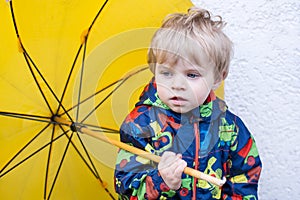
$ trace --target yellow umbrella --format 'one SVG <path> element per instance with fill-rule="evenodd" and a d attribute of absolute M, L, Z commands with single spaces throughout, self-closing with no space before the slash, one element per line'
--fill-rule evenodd
<path fill-rule="evenodd" d="M 118 127 L 137 99 L 141 90 L 151 77 L 151 73 L 146 68 L 146 54 L 151 36 L 166 14 L 179 11 L 185 12 L 192 4 L 186 0 L 157 0 L 81 1 L 77 0 L 67 1 L 55 0 L 47 1 L 34 0 L 30 1 L 0 1 L 0 20 L 2 28 L 0 32 L 1 47 L 0 62 L 0 86 L 2 94 L 0 98 L 0 199 L 111 199 L 116 198 L 113 187 L 113 169 L 116 152 L 116 148 L 88 137 L 77 132 L 76 127 L 68 127 L 60 125 L 54 119 L 58 117 L 83 125 L 96 132 L 105 133 L 110 138 L 118 139 Z"/>

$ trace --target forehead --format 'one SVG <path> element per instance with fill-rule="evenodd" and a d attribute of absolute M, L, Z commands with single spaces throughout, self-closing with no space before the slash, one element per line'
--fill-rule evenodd
<path fill-rule="evenodd" d="M 208 55 L 206 51 L 206 48 L 202 46 L 200 42 L 192 37 L 180 32 L 176 31 L 165 30 L 157 35 L 151 47 L 155 55 L 157 63 L 167 63 L 171 65 L 179 61 L 179 60 L 183 62 L 198 66 L 205 66 L 210 63 Z"/>
<path fill-rule="evenodd" d="M 192 70 L 203 71 L 213 67 L 210 62 L 209 62 L 205 56 L 190 54 L 183 56 L 165 51 L 161 51 L 158 55 L 157 58 L 157 62 L 158 66 L 169 68 L 175 68 L 180 67 L 181 69 L 188 70 Z"/>

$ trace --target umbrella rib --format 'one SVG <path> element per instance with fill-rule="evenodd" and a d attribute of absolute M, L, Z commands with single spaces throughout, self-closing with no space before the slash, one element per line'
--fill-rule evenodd
<path fill-rule="evenodd" d="M 95 173 L 89 165 L 87 161 L 85 160 L 83 156 L 80 152 L 76 146 L 72 141 L 70 137 L 66 134 L 65 135 L 68 139 L 78 154 L 86 165 L 94 175 L 97 179 L 98 177 L 96 173 Z M 65 131 L 61 125 L 60 123 L 59 126 L 62 130 L 63 131 Z"/>
<path fill-rule="evenodd" d="M 43 81 L 46 85 L 49 90 L 54 97 L 56 101 L 60 104 L 63 109 L 64 110 L 65 110 L 64 106 L 63 106 L 55 93 L 51 87 L 48 83 L 43 75 L 37 67 L 27 52 L 25 50 L 25 52 L 27 56 L 26 58 L 28 58 L 31 62 L 33 65 L 35 69 L 38 73 L 40 77 L 41 77 Z M 66 114 L 71 122 L 72 121 L 73 121 L 70 115 L 68 114 L 70 113 L 66 113 Z M 28 62 L 28 65 L 30 68 L 32 72 L 32 75 L 35 77 L 34 73 L 29 64 Z M 51 110 L 52 115 L 54 115 L 54 112 Z M 39 87 L 39 85 L 37 81 L 36 79 L 36 83 Z M 40 88 L 41 93 L 43 93 L 43 92 Z"/>
<path fill-rule="evenodd" d="M 29 155 L 18 163 L 16 164 L 6 171 L 4 173 L 0 174 L 0 178 L 7 174 L 11 171 L 17 167 L 21 164 L 23 163 L 33 156 L 38 153 L 45 148 L 50 144 L 52 143 L 50 142 L 41 147 L 31 154 Z M 20 152 L 18 152 L 1 171 L 2 172 L 3 172 L 7 165 L 11 162 L 12 162 L 12 160 L 16 158 L 16 156 L 20 154 Z M 55 138 L 52 142 L 55 141 L 65 134 L 64 132 L 63 134 L 62 134 Z M 22 152 L 24 149 L 26 148 L 22 148 Z M 46 126 L 44 129 L 47 128 Z M 28 146 L 28 145 L 29 144 L 25 145 Z M 40 134 L 42 131 L 39 133 Z M 30 142 L 32 142 L 31 140 Z"/>
<path fill-rule="evenodd" d="M 49 149 L 47 161 L 46 174 L 45 178 L 44 191 L 44 199 L 46 199 L 47 187 L 48 179 L 49 171 L 51 156 L 52 148 L 53 144 L 53 140 L 55 131 L 55 126 L 53 126 L 52 131 L 51 139 L 51 143 Z"/>
<path fill-rule="evenodd" d="M 121 82 L 116 86 L 117 87 L 113 89 L 102 101 L 85 116 L 80 123 L 82 123 L 94 112 L 111 96 L 114 92 L 118 90 L 120 86 L 121 86 L 130 78 L 134 75 L 135 75 L 141 72 L 146 70 L 147 69 L 149 68 L 147 67 L 145 67 L 141 69 L 131 74 L 130 74 L 122 79 L 121 78 Z"/>
<path fill-rule="evenodd" d="M 52 115 L 54 114 L 48 101 L 42 89 L 40 84 L 38 82 L 36 75 L 35 75 L 33 70 L 28 59 L 30 59 L 31 60 L 29 56 L 25 51 L 23 54 L 26 61 L 28 67 L 29 67 L 31 74 L 32 75 L 37 86 L 40 92 L 43 97 L 45 102 L 47 105 L 47 106 L 52 114 Z M 31 63 L 35 66 L 33 62 Z M 48 85 L 47 82 L 46 84 Z"/>
<path fill-rule="evenodd" d="M 11 13 L 14 26 L 16 34 L 18 39 L 20 40 L 18 29 L 16 23 L 14 12 L 13 7 L 12 1 L 9 2 L 10 6 L 10 9 Z"/>
<path fill-rule="evenodd" d="M 93 129 L 89 129 L 96 132 L 105 133 L 117 134 L 120 133 L 116 130 L 111 130 L 113 129 L 109 130 L 111 129 L 105 130 Z"/>
<path fill-rule="evenodd" d="M 79 135 L 77 132 L 77 136 L 83 148 L 86 155 L 87 155 L 88 159 L 90 162 L 92 166 L 92 168 L 95 170 L 92 172 L 95 172 L 95 177 L 100 180 L 101 184 L 103 182 L 93 162 L 91 159 L 89 154 Z M 87 164 L 86 161 L 85 163 Z"/>
<path fill-rule="evenodd" d="M 50 123 L 50 121 L 48 121 L 52 118 L 49 117 L 36 115 L 26 114 L 20 113 L 8 112 L 1 111 L 0 114 L 1 115 L 9 117 L 12 117 L 17 118 L 30 120 L 34 121 Z M 42 120 L 44 119 L 50 119 L 48 120 Z"/>
<path fill-rule="evenodd" d="M 70 137 L 68 137 L 69 139 L 68 143 L 65 150 L 61 161 L 59 167 L 57 171 L 53 182 L 47 199 L 50 199 L 50 197 L 54 188 L 55 184 L 57 179 L 62 166 L 64 160 L 68 149 L 70 144 L 70 143 L 74 146 L 76 150 L 80 155 L 80 156 L 84 161 L 88 167 L 100 182 L 103 184 L 103 181 L 99 175 L 96 168 L 95 167 L 87 152 L 87 151 L 83 144 L 83 146 L 83 147 L 87 154 L 88 158 L 89 158 L 92 165 L 95 171 L 95 172 L 93 171 L 87 163 L 85 159 L 83 159 L 82 155 L 81 155 L 76 147 L 73 143 L 71 139 L 72 139 L 74 133 L 73 131 Z M 110 192 L 106 187 L 105 190 L 109 195 L 112 199 L 114 199 L 113 195 Z M 78 137 L 81 138 L 78 135 L 78 133 L 76 132 Z M 82 144 L 84 143 L 82 143 L 81 139 L 79 139 Z"/>
<path fill-rule="evenodd" d="M 92 166 L 92 167 L 89 165 L 86 159 L 84 159 L 83 155 L 82 155 L 74 143 L 71 140 L 71 143 L 74 148 L 78 154 L 84 162 L 86 165 L 94 175 L 98 180 L 99 178 L 99 180 L 103 185 L 103 181 L 100 176 L 90 156 L 81 138 L 78 133 L 77 131 L 77 136 L 81 144 L 83 149 L 84 149 L 84 151 L 87 156 L 89 161 Z M 109 129 L 106 129 L 111 131 L 109 132 L 118 132 L 117 130 Z M 82 125 L 85 126 L 91 126 L 96 127 L 98 126 L 90 125 Z M 67 137 L 69 136 L 67 135 L 66 135 Z M 104 132 L 103 130 L 102 132 Z"/>
<path fill-rule="evenodd" d="M 115 129 L 104 127 L 94 125 L 88 124 L 82 124 L 80 125 L 88 127 L 97 128 L 92 130 L 95 131 L 100 132 L 113 133 L 119 133 L 119 131 Z"/>
<path fill-rule="evenodd" d="M 70 71 L 65 85 L 64 88 L 59 105 L 56 112 L 56 115 L 58 115 L 60 108 L 63 106 L 62 103 L 67 89 L 72 75 L 75 65 L 81 51 L 83 44 L 81 44 L 78 50 L 74 60 Z M 71 110 L 64 110 L 64 114 L 69 111 Z"/>
<path fill-rule="evenodd" d="M 33 72 L 30 64 L 27 57 L 28 56 L 30 60 L 31 60 L 25 49 L 25 48 L 22 43 L 21 40 L 18 30 L 16 20 L 14 13 L 14 11 L 12 1 L 10 1 L 10 8 L 13 22 L 16 34 L 19 41 L 19 43 L 20 47 L 19 45 L 20 50 L 22 50 L 23 55 L 29 68 L 30 68 L 31 74 L 32 74 L 35 81 L 40 91 L 41 92 L 44 99 L 50 111 L 53 113 L 51 108 L 45 96 L 44 95 L 44 94 L 41 89 Z"/>
<path fill-rule="evenodd" d="M 111 128 L 104 127 L 90 124 L 87 124 L 83 123 L 85 124 L 76 123 L 77 125 L 85 127 L 90 127 L 95 129 L 91 129 L 94 131 L 108 133 L 119 133 L 119 130 Z"/>
<path fill-rule="evenodd" d="M 17 156 L 21 154 L 21 152 L 29 146 L 38 136 L 48 128 L 50 124 L 48 124 L 37 134 L 26 144 L 9 160 L 0 171 L 0 174 L 5 170 L 8 165 L 9 167 L 9 165 Z"/>
<path fill-rule="evenodd" d="M 59 99 L 58 98 L 46 80 L 33 61 L 29 55 L 21 41 L 21 38 L 19 34 L 15 16 L 14 13 L 14 11 L 12 1 L 10 1 L 10 8 L 13 22 L 15 31 L 19 42 L 19 50 L 22 51 L 23 54 L 27 64 L 30 69 L 31 73 L 34 77 L 35 81 L 39 88 L 41 93 L 42 93 L 43 97 L 46 102 L 48 107 L 52 114 L 53 116 L 54 114 L 51 108 L 38 83 L 35 75 L 30 64 L 31 62 L 35 69 L 38 73 L 46 85 L 47 87 L 55 98 L 58 103 L 60 103 Z M 68 115 L 70 114 L 66 113 L 69 119 L 72 121 L 72 118 Z M 61 106 L 65 111 L 65 109 L 62 104 Z M 29 59 L 31 61 L 29 62 Z"/>
<path fill-rule="evenodd" d="M 83 43 L 82 42 L 78 50 L 74 60 L 70 71 L 64 88 L 59 105 L 58 109 L 57 110 L 56 114 L 58 114 L 61 107 L 62 107 L 62 103 L 67 89 L 70 81 L 70 79 L 73 73 L 74 68 L 80 53 L 83 45 Z M 88 29 L 88 31 L 85 39 L 87 39 L 89 33 L 95 22 L 106 5 L 108 1 L 109 0 L 106 0 L 99 10 L 92 22 Z M 66 113 L 70 110 L 66 111 L 64 108 L 64 113 Z M 84 42 L 86 45 L 86 40 Z"/>
<path fill-rule="evenodd" d="M 87 118 L 99 108 L 112 94 L 125 82 L 123 81 L 115 88 L 103 99 L 102 98 L 102 102 L 101 100 L 100 103 L 96 104 L 98 105 L 94 107 L 96 108 L 94 108 L 82 119 L 80 123 L 83 123 L 86 119 L 87 121 Z"/>
<path fill-rule="evenodd" d="M 82 87 L 83 81 L 83 74 L 85 66 L 85 60 L 86 54 L 87 44 L 89 33 L 95 22 L 100 14 L 104 8 L 108 1 L 109 0 L 106 0 L 98 12 L 88 30 L 88 31 L 84 37 L 84 47 L 82 59 L 81 68 L 80 81 L 79 88 L 78 101 L 78 105 L 80 104 L 81 96 Z M 81 106 L 77 106 L 76 118 L 76 122 L 78 122 L 80 107 Z"/>
<path fill-rule="evenodd" d="M 60 163 L 58 168 L 54 179 L 50 190 L 48 196 L 47 200 L 48 198 L 49 200 L 52 193 L 53 189 L 59 174 L 60 170 L 62 166 L 62 164 L 65 158 L 69 145 L 73 136 L 74 132 L 73 131 L 70 137 L 64 152 Z"/>
<path fill-rule="evenodd" d="M 104 8 L 108 2 L 108 0 L 106 0 L 103 4 L 98 12 L 92 22 L 88 30 L 89 30 L 88 33 L 90 31 L 94 24 L 97 19 Z"/>
<path fill-rule="evenodd" d="M 80 80 L 79 89 L 78 100 L 78 104 L 80 103 L 81 95 L 82 87 L 83 79 L 83 75 L 85 64 L 84 60 L 85 62 L 86 49 L 87 45 L 88 35 L 84 36 L 86 37 L 85 40 L 83 53 L 81 67 Z M 76 122 L 78 122 L 79 113 L 80 109 L 80 106 L 77 107 L 76 118 Z"/>
<path fill-rule="evenodd" d="M 95 172 L 97 176 L 96 177 L 100 182 L 101 183 L 105 190 L 109 195 L 112 199 L 115 199 L 109 190 L 105 187 L 104 188 L 104 183 L 101 177 L 98 172 L 96 167 L 95 167 L 94 163 L 91 158 L 84 144 L 83 143 L 83 142 L 78 133 L 77 131 L 77 136 L 87 156 L 91 164 L 94 169 L 94 171 L 91 171 L 94 173 Z M 90 168 L 90 166 L 85 162 L 88 167 Z"/>
<path fill-rule="evenodd" d="M 96 167 L 95 166 L 87 150 L 80 137 L 78 132 L 76 130 L 77 136 L 89 160 L 93 168 L 93 170 L 91 167 L 83 156 L 79 151 L 75 144 L 71 141 L 72 136 L 70 137 L 66 134 L 64 134 L 68 137 L 69 141 L 68 146 L 70 142 L 74 148 L 83 161 L 95 177 L 99 180 L 102 185 L 104 185 L 104 183 L 99 174 Z M 113 195 L 110 192 L 105 186 L 104 188 L 105 190 L 109 195 L 112 199 L 114 199 Z M 55 182 L 54 181 L 51 190 L 52 191 L 54 187 Z M 60 123 L 59 125 L 62 130 L 64 130 Z M 59 170 L 56 175 L 57 177 L 59 172 Z M 49 194 L 49 199 L 51 194 Z M 67 147 L 66 150 L 64 151 L 67 151 Z M 73 136 L 73 133 L 72 134 Z M 55 179 L 56 181 L 56 178 Z"/>
<path fill-rule="evenodd" d="M 123 80 L 124 79 L 120 79 L 116 81 L 101 89 L 95 93 L 91 95 L 90 96 L 83 100 L 78 104 L 77 104 L 70 108 L 65 111 L 68 112 L 74 109 L 80 105 L 81 104 L 87 101 L 95 96 L 96 96 L 101 93 L 108 89 L 119 82 Z M 59 115 L 57 116 L 63 116 L 61 115 L 65 114 L 65 112 Z"/>

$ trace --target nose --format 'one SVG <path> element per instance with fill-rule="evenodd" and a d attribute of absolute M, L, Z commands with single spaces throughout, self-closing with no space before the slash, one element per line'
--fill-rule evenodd
<path fill-rule="evenodd" d="M 180 75 L 177 74 L 177 75 L 173 77 L 171 88 L 174 90 L 185 90 L 186 84 L 184 78 Z"/>

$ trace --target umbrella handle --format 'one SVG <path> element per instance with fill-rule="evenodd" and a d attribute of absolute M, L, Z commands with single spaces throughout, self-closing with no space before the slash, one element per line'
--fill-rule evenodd
<path fill-rule="evenodd" d="M 159 164 L 161 157 L 135 147 L 119 141 L 117 140 L 111 139 L 107 137 L 103 134 L 98 134 L 100 133 L 91 130 L 86 127 L 78 125 L 60 117 L 55 117 L 54 116 L 53 121 L 60 124 L 69 126 L 74 131 L 78 131 L 84 134 L 86 134 L 102 141 L 108 143 L 125 150 L 130 152 L 147 159 L 155 162 Z M 199 171 L 189 167 L 185 167 L 184 172 L 186 174 L 194 177 L 200 179 L 207 181 L 211 183 L 220 187 L 226 182 L 226 178 L 224 176 L 222 180 Z"/>

